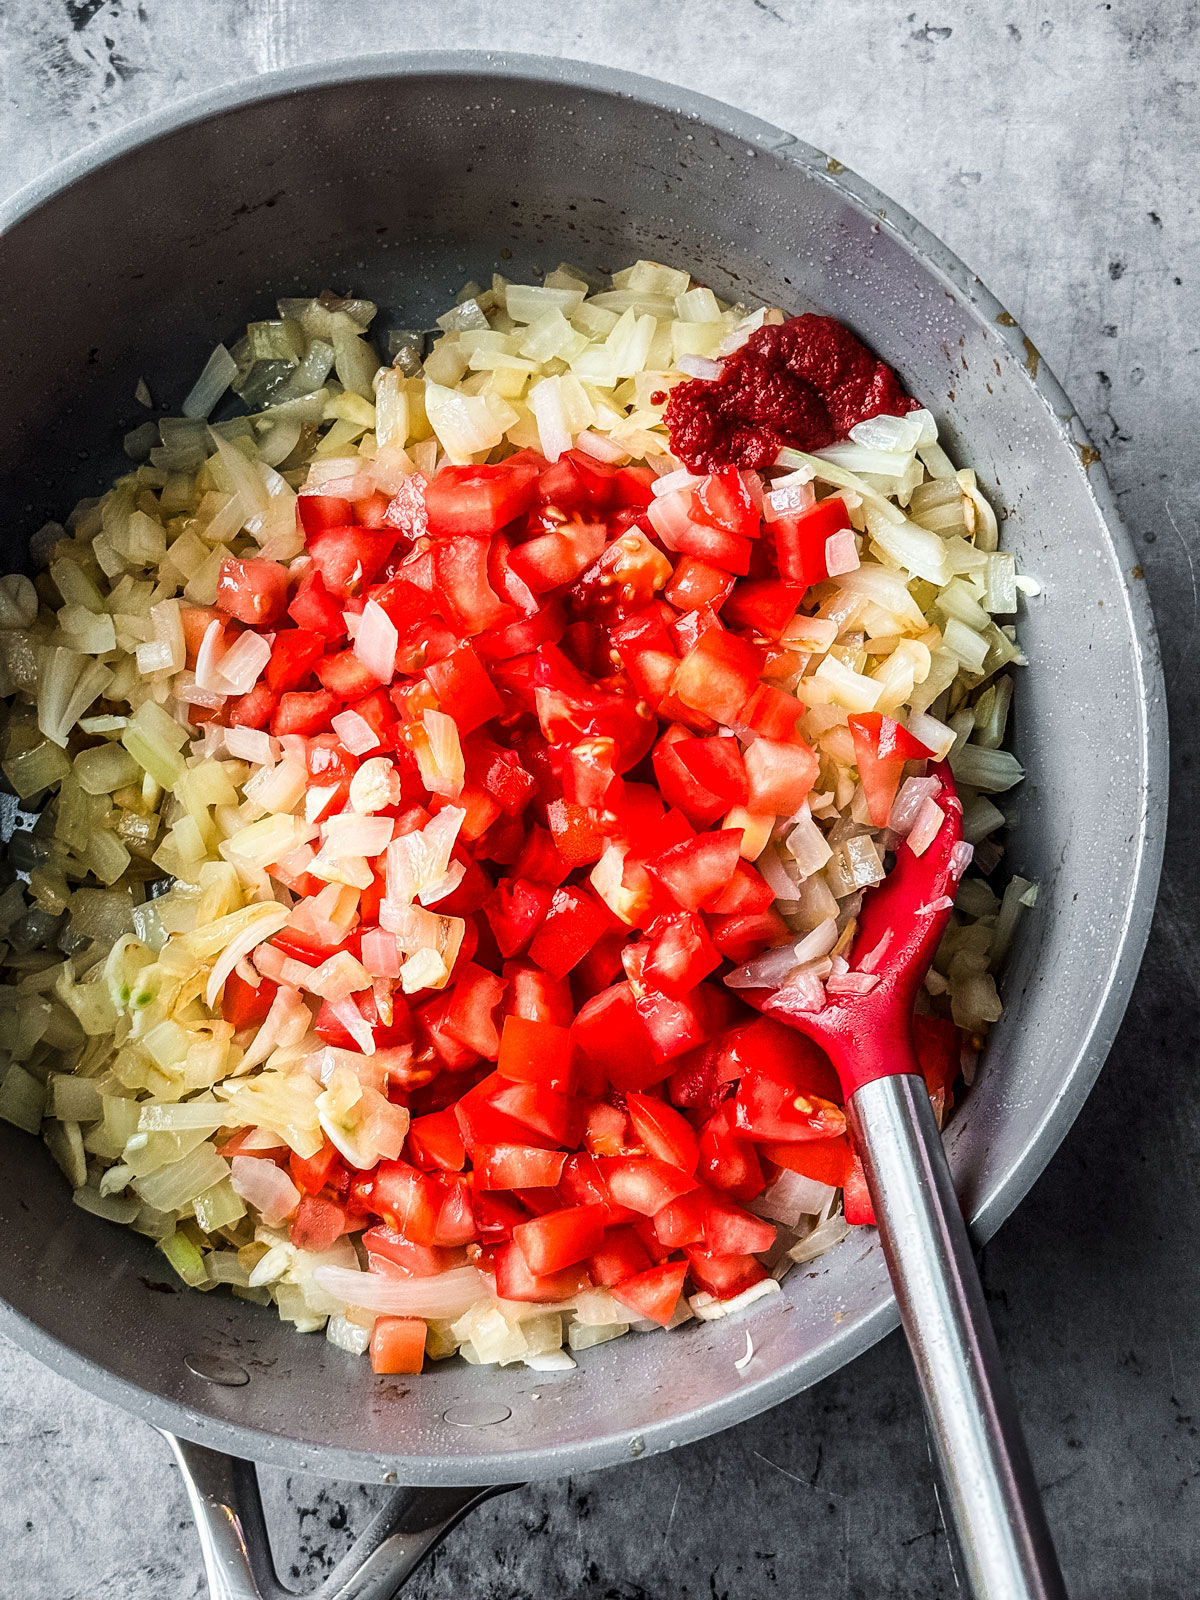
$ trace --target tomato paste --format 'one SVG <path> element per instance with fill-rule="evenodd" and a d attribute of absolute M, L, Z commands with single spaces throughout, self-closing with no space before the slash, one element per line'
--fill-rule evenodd
<path fill-rule="evenodd" d="M 756 330 L 743 346 L 725 360 L 721 376 L 714 380 L 691 379 L 673 388 L 665 414 L 674 453 L 694 472 L 712 472 L 727 467 L 762 469 L 772 464 L 781 447 L 816 450 L 846 436 L 855 424 L 880 414 L 902 415 L 920 404 L 906 395 L 895 373 L 842 324 L 830 317 L 806 314 Z"/>

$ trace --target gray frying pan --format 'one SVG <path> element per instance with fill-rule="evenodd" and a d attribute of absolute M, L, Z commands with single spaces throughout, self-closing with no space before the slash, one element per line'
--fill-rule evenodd
<path fill-rule="evenodd" d="M 1096 1077 L 1127 1001 L 1153 911 L 1166 814 L 1166 725 L 1157 648 L 1143 582 L 1094 452 L 1060 388 L 1009 316 L 964 266 L 899 209 L 827 157 L 753 118 L 668 86 L 571 62 L 438 53 L 346 61 L 262 77 L 148 120 L 59 167 L 0 211 L 0 380 L 14 402 L 0 411 L 0 516 L 6 570 L 22 562 L 27 534 L 115 470 L 139 375 L 157 397 L 181 397 L 214 342 L 269 311 L 277 295 L 351 287 L 383 303 L 382 326 L 422 326 L 464 280 L 500 269 L 515 279 L 565 260 L 614 269 L 641 255 L 686 264 L 721 293 L 836 314 L 897 367 L 1006 514 L 1005 541 L 1045 589 L 1020 621 L 1031 665 L 1018 687 L 1015 747 L 1029 778 L 1009 799 L 1011 866 L 1042 885 L 1006 977 L 1007 1010 L 945 1142 L 977 1239 L 994 1231 L 1045 1167 Z M 754 1359 L 739 1369 L 746 1329 L 718 1321 L 596 1346 L 566 1375 L 442 1363 L 418 1379 L 376 1379 L 365 1363 L 224 1294 L 158 1293 L 171 1272 L 146 1241 L 79 1211 L 41 1143 L 0 1123 L 0 1328 L 57 1370 L 178 1438 L 218 1596 L 275 1595 L 249 1460 L 341 1478 L 409 1485 L 322 1590 L 343 1600 L 388 1597 L 427 1547 L 491 1486 L 597 1468 L 691 1441 L 743 1420 L 837 1370 L 894 1326 L 897 1313 L 877 1235 L 861 1230 L 785 1285 L 753 1318 Z"/>

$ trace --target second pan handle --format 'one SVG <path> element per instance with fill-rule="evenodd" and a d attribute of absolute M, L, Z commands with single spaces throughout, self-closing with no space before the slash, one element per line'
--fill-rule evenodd
<path fill-rule="evenodd" d="M 164 1433 L 181 1471 L 200 1537 L 210 1600 L 298 1600 L 293 1591 L 280 1584 L 272 1559 L 255 1466 L 251 1463 Z M 393 1600 L 419 1565 L 461 1518 L 477 1505 L 514 1485 L 483 1487 L 399 1489 L 316 1591 L 311 1591 L 310 1600 Z"/>

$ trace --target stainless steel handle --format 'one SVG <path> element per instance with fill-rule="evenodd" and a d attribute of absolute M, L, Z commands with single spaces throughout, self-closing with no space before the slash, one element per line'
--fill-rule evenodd
<path fill-rule="evenodd" d="M 901 1317 L 915 1363 L 952 1525 L 956 1534 L 968 1587 L 978 1600 L 1065 1600 L 1066 1593 L 1008 1379 L 1002 1368 L 969 1239 L 927 1093 L 922 1079 L 909 1075 L 880 1078 L 858 1089 L 848 1103 L 851 1127 L 860 1152 Z"/>
<path fill-rule="evenodd" d="M 211 1600 L 296 1600 L 294 1592 L 281 1585 L 273 1564 L 256 1473 L 253 1464 L 163 1433 L 181 1470 L 200 1538 Z M 422 1561 L 459 1520 L 480 1503 L 513 1485 L 483 1487 L 400 1489 L 311 1596 L 311 1600 L 392 1600 Z"/>

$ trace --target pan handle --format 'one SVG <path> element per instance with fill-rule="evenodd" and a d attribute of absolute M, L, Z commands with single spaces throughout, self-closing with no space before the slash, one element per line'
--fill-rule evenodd
<path fill-rule="evenodd" d="M 211 1600 L 296 1600 L 295 1594 L 280 1583 L 272 1557 L 256 1471 L 253 1463 L 181 1439 L 162 1430 L 181 1471 L 198 1530 Z M 422 1561 L 462 1517 L 479 1504 L 515 1485 L 485 1487 L 400 1488 L 308 1600 L 393 1600 Z"/>
<path fill-rule="evenodd" d="M 965 1224 L 923 1077 L 906 1074 L 880 1077 L 857 1088 L 847 1106 L 877 1219 L 883 1248 L 916 1369 L 947 1502 L 950 1524 L 958 1536 L 968 1591 L 979 1600 L 1066 1600 L 1066 1593 L 1010 1386 L 1003 1370 Z"/>

